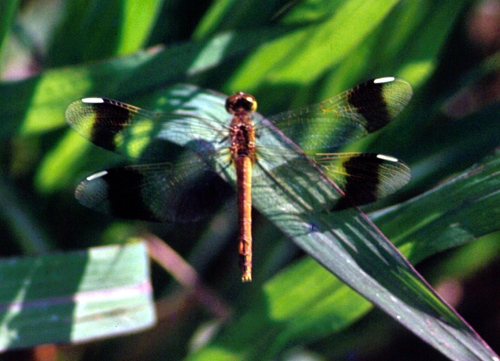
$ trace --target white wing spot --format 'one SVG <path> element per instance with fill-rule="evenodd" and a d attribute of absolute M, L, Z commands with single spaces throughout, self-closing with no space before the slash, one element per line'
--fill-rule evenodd
<path fill-rule="evenodd" d="M 384 78 L 379 78 L 374 80 L 373 82 L 376 84 L 383 83 L 391 82 L 395 80 L 395 78 L 393 77 L 382 77 Z"/>
<path fill-rule="evenodd" d="M 388 161 L 394 162 L 398 162 L 398 159 L 397 159 L 393 157 L 381 154 L 379 154 L 378 153 L 377 158 Z"/>
<path fill-rule="evenodd" d="M 104 176 L 108 174 L 108 172 L 104 170 L 104 171 L 99 172 L 91 175 L 86 178 L 89 181 L 91 181 L 97 178 L 103 177 Z"/>
<path fill-rule="evenodd" d="M 89 104 L 98 103 L 104 103 L 104 99 L 102 98 L 94 97 L 90 97 L 88 98 L 83 98 L 81 101 L 85 103 L 91 103 Z"/>

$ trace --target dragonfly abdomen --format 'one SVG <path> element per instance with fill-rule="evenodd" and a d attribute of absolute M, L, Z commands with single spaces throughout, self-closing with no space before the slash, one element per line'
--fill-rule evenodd
<path fill-rule="evenodd" d="M 252 259 L 252 235 L 251 231 L 252 227 L 251 210 L 252 210 L 251 189 L 251 184 L 252 162 L 250 157 L 246 156 L 236 157 L 235 164 L 237 172 L 238 204 L 239 234 L 239 244 L 240 266 L 242 273 L 242 281 L 244 282 L 251 281 Z"/>

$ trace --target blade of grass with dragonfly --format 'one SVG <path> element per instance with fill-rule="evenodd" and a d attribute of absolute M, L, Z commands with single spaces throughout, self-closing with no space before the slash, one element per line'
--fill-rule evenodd
<path fill-rule="evenodd" d="M 315 341 L 333 332 L 339 332 L 368 312 L 373 306 L 336 278 L 330 276 L 327 271 L 311 259 L 305 259 L 288 268 L 267 283 L 257 298 L 261 302 L 243 314 L 229 329 L 225 330 L 197 355 L 196 359 L 205 359 L 212 355 L 235 355 L 241 350 L 251 349 L 251 344 L 256 350 L 247 359 L 257 358 L 268 352 L 270 357 L 293 344 Z M 414 263 L 443 249 L 460 245 L 500 229 L 496 217 L 482 217 L 477 214 L 498 214 L 500 154 L 496 151 L 474 167 L 419 197 L 397 206 L 370 215 L 371 219 L 382 226 L 399 247 Z M 469 343 L 477 337 L 466 328 L 457 328 L 452 332 L 436 333 L 435 337 L 444 343 L 453 342 Z M 452 359 L 489 359 L 484 355 L 471 355 L 468 350 L 458 349 Z M 409 288 L 404 290 L 409 298 L 418 299 L 416 291 Z M 408 310 L 418 318 L 419 309 Z M 256 347 L 257 335 L 264 335 Z M 397 224 L 403 224 L 410 229 L 400 229 Z"/>
<path fill-rule="evenodd" d="M 335 185 L 311 164 L 307 170 L 304 165 L 297 173 L 285 164 L 298 158 L 297 147 L 279 134 L 265 131 L 259 140 L 267 145 L 273 144 L 283 152 L 278 161 L 262 160 L 254 167 L 253 194 L 254 205 L 297 244 L 317 261 L 347 284 L 449 357 L 458 358 L 466 356 L 471 359 L 490 359 L 496 356 L 464 321 L 454 311 L 446 305 L 388 240 L 378 230 L 364 214 L 354 209 L 346 211 L 320 214 L 314 211 L 340 197 Z M 176 94 L 185 93 L 184 109 L 205 109 L 198 115 L 206 118 L 223 112 L 224 97 L 192 87 L 176 87 Z M 210 142 L 217 132 L 202 134 L 189 128 L 189 122 L 181 121 L 163 134 L 166 140 L 188 147 L 193 140 Z M 234 171 L 221 163 L 220 168 L 225 170 L 228 182 L 233 183 L 235 178 Z M 259 326 L 255 335 L 263 331 Z M 209 109 L 203 108 L 208 104 L 212 104 Z M 244 327 L 246 333 L 251 332 Z"/>

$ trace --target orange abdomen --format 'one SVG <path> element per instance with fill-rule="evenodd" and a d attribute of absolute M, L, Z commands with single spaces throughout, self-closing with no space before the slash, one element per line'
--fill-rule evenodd
<path fill-rule="evenodd" d="M 251 271 L 252 269 L 252 239 L 251 226 L 252 222 L 251 217 L 252 204 L 251 197 L 251 178 L 252 164 L 250 156 L 240 156 L 235 158 L 235 163 L 237 174 L 238 204 L 239 232 L 239 242 L 240 266 L 242 273 L 242 282 L 252 281 Z"/>

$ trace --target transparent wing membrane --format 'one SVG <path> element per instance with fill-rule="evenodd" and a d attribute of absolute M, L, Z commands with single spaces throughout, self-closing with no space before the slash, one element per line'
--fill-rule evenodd
<path fill-rule="evenodd" d="M 357 86 L 323 102 L 284 112 L 267 119 L 286 136 L 295 141 L 303 149 L 316 149 L 337 148 L 352 141 L 363 137 L 380 129 L 391 122 L 402 110 L 408 103 L 413 93 L 410 84 L 401 79 L 392 77 L 372 80 Z"/>

